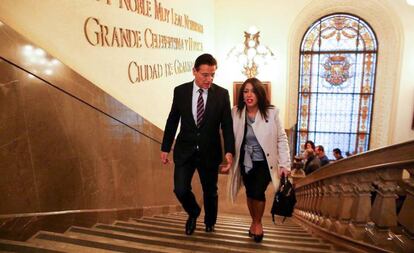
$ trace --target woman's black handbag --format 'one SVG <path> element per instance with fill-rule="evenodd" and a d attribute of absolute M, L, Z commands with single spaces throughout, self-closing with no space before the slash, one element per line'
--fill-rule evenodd
<path fill-rule="evenodd" d="M 282 175 L 279 189 L 275 195 L 274 200 L 271 211 L 272 217 L 273 222 L 275 222 L 274 217 L 274 215 L 284 216 L 283 222 L 285 221 L 286 217 L 291 217 L 296 203 L 296 199 L 295 192 L 293 186 L 289 180 L 288 179 L 288 178 L 283 175 Z"/>

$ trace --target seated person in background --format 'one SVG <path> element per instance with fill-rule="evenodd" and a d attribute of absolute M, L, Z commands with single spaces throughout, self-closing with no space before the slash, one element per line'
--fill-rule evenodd
<path fill-rule="evenodd" d="M 330 161 L 329 160 L 327 156 L 325 155 L 324 148 L 322 145 L 317 145 L 319 146 L 316 146 L 315 152 L 320 161 L 321 167 L 327 164 L 329 164 Z"/>
<path fill-rule="evenodd" d="M 338 160 L 343 159 L 343 157 L 341 153 L 341 150 L 339 148 L 335 148 L 334 150 L 333 148 L 333 154 L 337 161 Z"/>
<path fill-rule="evenodd" d="M 309 140 L 306 141 L 304 147 L 305 145 L 305 150 L 310 149 L 314 150 L 315 152 L 315 145 L 313 141 Z"/>
<path fill-rule="evenodd" d="M 315 171 L 321 167 L 319 158 L 317 157 L 312 149 L 306 149 L 304 153 L 304 156 L 306 160 L 304 166 L 304 170 L 306 175 L 308 175 Z"/>
<path fill-rule="evenodd" d="M 308 149 L 313 149 L 311 150 L 315 151 L 315 145 L 313 141 L 307 140 L 303 145 L 303 147 L 301 144 L 301 154 L 298 155 L 293 158 L 299 163 L 302 162 L 304 163 L 306 160 L 306 158 L 304 158 L 304 152 Z"/>

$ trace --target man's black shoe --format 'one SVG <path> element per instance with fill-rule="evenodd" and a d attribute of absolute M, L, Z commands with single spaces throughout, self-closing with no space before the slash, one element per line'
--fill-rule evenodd
<path fill-rule="evenodd" d="M 194 234 L 192 233 L 194 232 L 196 228 L 196 224 L 197 218 L 193 217 L 189 217 L 187 220 L 185 228 L 185 233 L 188 235 Z"/>
<path fill-rule="evenodd" d="M 214 232 L 215 231 L 214 226 L 215 225 L 209 226 L 206 225 L 205 230 L 207 232 Z"/>

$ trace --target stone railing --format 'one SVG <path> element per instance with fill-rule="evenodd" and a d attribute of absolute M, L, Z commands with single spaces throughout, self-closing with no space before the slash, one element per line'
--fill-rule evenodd
<path fill-rule="evenodd" d="M 371 151 L 341 160 L 326 166 L 306 177 L 295 181 L 297 201 L 295 212 L 295 217 L 304 225 L 314 232 L 331 241 L 350 250 L 357 252 L 414 252 L 414 141 L 407 142 Z"/>

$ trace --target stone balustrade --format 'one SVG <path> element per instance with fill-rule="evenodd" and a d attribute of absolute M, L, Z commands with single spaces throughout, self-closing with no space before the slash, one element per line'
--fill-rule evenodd
<path fill-rule="evenodd" d="M 297 201 L 295 209 L 295 217 L 305 225 L 311 227 L 314 231 L 329 239 L 344 240 L 344 245 L 348 245 L 350 249 L 375 252 L 379 250 L 398 252 L 414 252 L 414 140 L 380 149 L 374 150 L 345 159 L 328 165 L 308 176 L 300 179 L 295 182 Z"/>

